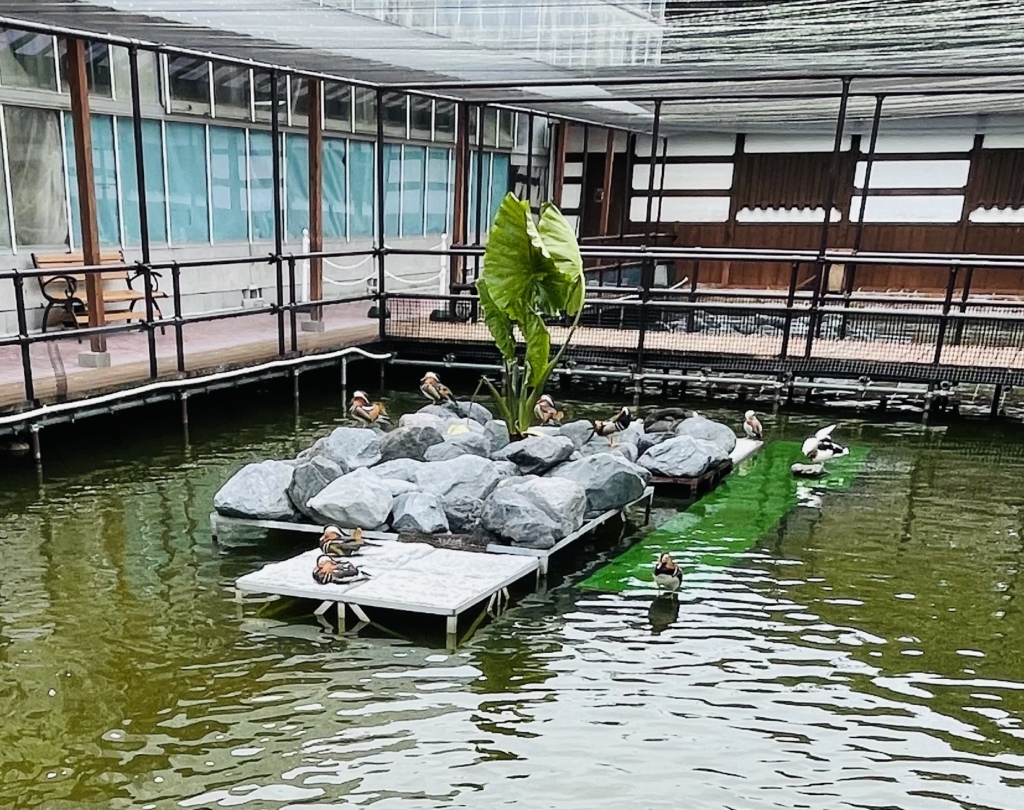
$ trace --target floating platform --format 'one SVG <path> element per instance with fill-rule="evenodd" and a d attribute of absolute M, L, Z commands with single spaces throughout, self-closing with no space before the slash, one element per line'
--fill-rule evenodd
<path fill-rule="evenodd" d="M 747 438 L 739 438 L 729 458 L 713 466 L 701 475 L 693 477 L 671 477 L 655 476 L 650 480 L 657 494 L 662 496 L 684 498 L 697 498 L 714 490 L 728 475 L 734 467 L 761 449 L 764 442 Z"/>
<path fill-rule="evenodd" d="M 313 613 L 321 620 L 332 606 L 336 607 L 338 632 L 345 632 L 348 609 L 363 623 L 371 621 L 363 608 L 374 608 L 446 617 L 446 645 L 451 649 L 457 646 L 459 617 L 476 606 L 486 603 L 485 609 L 473 623 L 473 630 L 487 615 L 498 616 L 511 599 L 507 588 L 534 573 L 539 584 L 546 577 L 551 556 L 630 508 L 646 502 L 645 520 L 649 520 L 654 490 L 648 486 L 641 497 L 621 509 L 609 510 L 595 517 L 549 549 L 532 549 L 491 543 L 482 551 L 453 550 L 417 542 L 400 542 L 397 533 L 364 532 L 368 543 L 353 560 L 364 575 L 347 583 L 321 585 L 313 580 L 312 572 L 320 552 L 316 547 L 284 561 L 271 563 L 236 580 L 235 587 L 239 600 L 246 593 L 315 600 L 319 605 Z M 258 529 L 320 535 L 320 525 L 223 517 L 215 513 L 210 516 L 213 537 L 228 529 Z"/>

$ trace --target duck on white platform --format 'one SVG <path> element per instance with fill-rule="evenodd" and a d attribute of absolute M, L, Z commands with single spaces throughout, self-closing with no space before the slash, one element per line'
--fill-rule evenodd
<path fill-rule="evenodd" d="M 666 552 L 661 555 L 654 568 L 654 579 L 657 586 L 660 590 L 672 591 L 676 591 L 680 588 L 682 581 L 682 570 L 673 560 L 670 554 Z"/>
<path fill-rule="evenodd" d="M 849 453 L 849 449 L 831 439 L 831 435 L 837 425 L 831 425 L 817 431 L 814 436 L 808 438 L 804 441 L 801 449 L 803 453 L 810 461 L 820 464 L 834 458 L 845 456 Z"/>
<path fill-rule="evenodd" d="M 743 429 L 747 438 L 755 440 L 761 440 L 763 436 L 763 429 L 761 424 L 753 410 L 747 410 L 744 416 Z"/>

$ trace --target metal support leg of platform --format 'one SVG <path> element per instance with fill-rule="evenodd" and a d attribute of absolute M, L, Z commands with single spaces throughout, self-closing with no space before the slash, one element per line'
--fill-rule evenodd
<path fill-rule="evenodd" d="M 451 652 L 456 649 L 458 641 L 457 633 L 458 625 L 458 615 L 452 615 L 447 617 L 446 622 L 446 646 Z"/>

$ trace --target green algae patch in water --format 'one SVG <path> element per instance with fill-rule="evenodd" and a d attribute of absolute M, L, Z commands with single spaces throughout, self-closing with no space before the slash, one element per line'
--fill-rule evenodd
<path fill-rule="evenodd" d="M 719 487 L 649 534 L 639 543 L 582 582 L 580 588 L 613 593 L 639 588 L 653 587 L 652 565 L 662 552 L 671 552 L 686 569 L 729 565 L 766 535 L 797 505 L 801 491 L 847 489 L 862 466 L 870 450 L 862 446 L 851 447 L 848 456 L 827 463 L 828 476 L 818 480 L 798 479 L 791 474 L 790 466 L 801 457 L 799 442 L 777 441 L 766 444 L 761 451 L 738 467 Z"/>

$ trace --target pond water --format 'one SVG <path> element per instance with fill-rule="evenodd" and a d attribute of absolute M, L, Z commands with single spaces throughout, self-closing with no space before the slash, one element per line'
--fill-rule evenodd
<path fill-rule="evenodd" d="M 170 436 L 99 455 L 51 462 L 41 487 L 29 470 L 4 474 L 0 503 L 0 807 L 392 807 L 669 808 L 1019 808 L 1024 806 L 1024 620 L 1017 594 L 1024 557 L 1024 437 L 1017 426 L 960 423 L 941 427 L 843 420 L 836 436 L 870 449 L 850 485 L 804 500 L 728 564 L 694 564 L 675 616 L 654 618 L 650 593 L 606 593 L 577 587 L 626 548 L 608 544 L 570 557 L 546 594 L 529 596 L 450 656 L 424 638 L 334 637 L 289 605 L 238 611 L 229 585 L 283 549 L 214 547 L 207 521 L 214 491 L 245 460 L 294 454 L 334 422 L 338 409 L 324 402 L 307 406 L 296 425 L 290 411 L 258 406 L 194 422 L 189 449 Z M 791 415 L 764 418 L 771 439 L 800 439 L 824 422 L 821 417 Z M 673 520 L 676 510 L 660 504 L 653 523 Z M 573 414 L 596 408 L 566 403 Z"/>

